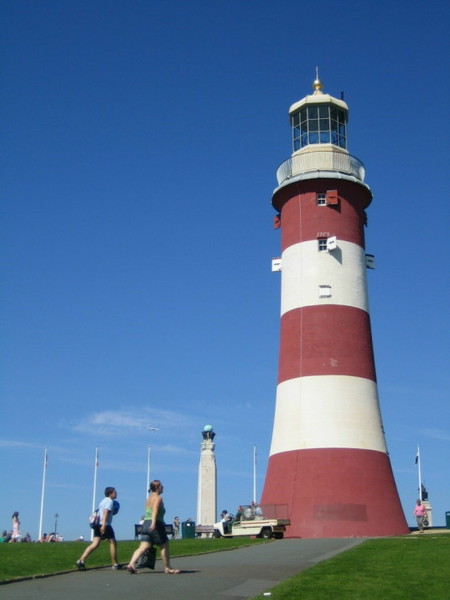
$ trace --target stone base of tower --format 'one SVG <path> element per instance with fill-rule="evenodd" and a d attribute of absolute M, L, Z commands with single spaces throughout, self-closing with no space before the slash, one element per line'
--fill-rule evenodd
<path fill-rule="evenodd" d="M 365 537 L 399 535 L 410 533 L 400 502 L 388 456 L 384 453 L 368 450 L 333 448 L 322 448 L 284 452 L 270 456 L 261 504 L 287 504 L 291 523 L 287 530 L 286 537 L 318 538 L 349 537 Z"/>

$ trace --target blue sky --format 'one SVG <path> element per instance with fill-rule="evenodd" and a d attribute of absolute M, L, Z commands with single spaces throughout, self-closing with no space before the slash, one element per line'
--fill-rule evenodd
<path fill-rule="evenodd" d="M 270 204 L 277 166 L 291 155 L 288 107 L 309 93 L 318 64 L 325 92 L 338 97 L 343 90 L 350 109 L 349 151 L 364 162 L 374 200 L 368 211 L 367 252 L 375 254 L 377 269 L 368 273 L 372 324 L 381 408 L 394 473 L 408 522 L 417 494 L 416 446 L 421 446 L 423 479 L 432 501 L 434 524 L 443 525 L 450 506 L 450 445 L 448 339 L 448 96 L 448 3 L 434 0 L 425 3 L 332 1 L 318 3 L 233 0 L 228 2 L 3 0 L 0 7 L 2 183 L 1 399 L 4 423 L 0 437 L 0 529 L 9 528 L 12 511 L 20 510 L 23 531 L 38 532 L 44 447 L 49 447 L 43 531 L 53 530 L 54 514 L 59 513 L 58 528 L 67 540 L 88 533 L 87 518 L 91 507 L 95 448 L 99 446 L 98 496 L 106 484 L 117 487 L 122 508 L 114 523 L 119 538 L 130 538 L 145 501 L 148 444 L 152 446 L 151 476 L 164 481 L 167 517 L 196 518 L 197 480 L 202 428 L 209 423 L 215 428 L 219 511 L 253 499 L 253 445 L 257 447 L 257 495 L 261 494 L 271 437 L 277 373 L 280 296 L 280 275 L 271 271 L 271 259 L 279 255 L 279 232 L 272 230 L 274 212 Z"/>

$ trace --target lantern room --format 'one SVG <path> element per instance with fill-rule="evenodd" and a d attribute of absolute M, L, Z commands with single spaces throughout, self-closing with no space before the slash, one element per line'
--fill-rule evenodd
<path fill-rule="evenodd" d="M 348 107 L 346 103 L 322 92 L 323 84 L 317 76 L 312 86 L 314 90 L 313 95 L 308 95 L 300 101 L 292 105 L 289 112 L 292 130 L 293 153 L 297 153 L 307 146 L 318 144 L 330 144 L 343 150 L 347 151 L 347 133 Z"/>

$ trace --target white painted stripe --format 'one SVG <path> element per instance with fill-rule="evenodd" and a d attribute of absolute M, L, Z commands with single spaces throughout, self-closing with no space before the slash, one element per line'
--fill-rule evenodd
<path fill-rule="evenodd" d="M 330 252 L 318 251 L 318 240 L 313 240 L 292 245 L 285 250 L 282 255 L 281 308 L 282 315 L 288 311 L 306 306 L 311 306 L 333 304 L 355 307 L 369 312 L 366 275 L 366 261 L 364 249 L 354 243 L 337 240 L 337 249 Z M 320 291 L 325 286 L 330 286 L 330 296 L 321 295 Z"/>
<path fill-rule="evenodd" d="M 296 378 L 278 384 L 274 426 L 270 454 L 302 449 L 321 448 L 350 448 L 365 449 L 386 452 L 386 447 L 381 420 L 376 383 L 368 379 L 348 376 L 315 376 Z"/>

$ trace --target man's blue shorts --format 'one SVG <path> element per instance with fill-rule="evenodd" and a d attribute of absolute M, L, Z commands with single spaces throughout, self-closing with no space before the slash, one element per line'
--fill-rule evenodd
<path fill-rule="evenodd" d="M 115 534 L 113 529 L 111 525 L 107 525 L 103 534 L 102 535 L 100 526 L 98 526 L 94 527 L 93 532 L 94 530 L 94 537 L 99 537 L 103 540 L 108 540 L 113 539 L 115 538 Z"/>

